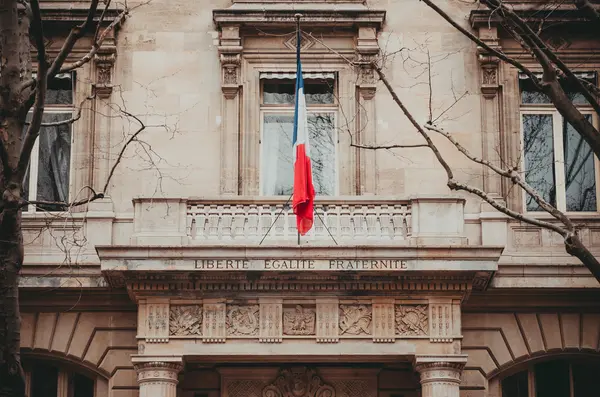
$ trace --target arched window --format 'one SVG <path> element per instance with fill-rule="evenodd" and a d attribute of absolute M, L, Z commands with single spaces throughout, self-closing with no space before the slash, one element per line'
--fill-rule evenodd
<path fill-rule="evenodd" d="M 95 397 L 95 379 L 83 374 L 58 365 L 51 361 L 37 361 L 26 364 L 25 366 L 27 385 L 27 397 Z"/>
<path fill-rule="evenodd" d="M 598 395 L 600 388 L 600 362 L 561 360 L 554 360 L 533 364 L 527 369 L 502 379 L 502 397 L 594 397 Z"/>

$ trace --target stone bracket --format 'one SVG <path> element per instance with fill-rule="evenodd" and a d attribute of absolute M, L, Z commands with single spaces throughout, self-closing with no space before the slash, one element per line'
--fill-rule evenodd
<path fill-rule="evenodd" d="M 113 91 L 112 76 L 117 53 L 116 46 L 113 40 L 107 40 L 108 44 L 103 44 L 94 57 L 94 62 L 96 73 L 94 88 L 96 94 L 99 98 L 106 99 L 110 97 Z"/>

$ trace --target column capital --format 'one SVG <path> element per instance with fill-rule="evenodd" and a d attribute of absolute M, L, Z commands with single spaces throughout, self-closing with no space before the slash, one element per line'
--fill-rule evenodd
<path fill-rule="evenodd" d="M 179 372 L 183 369 L 183 365 L 181 357 L 140 356 L 133 356 L 132 361 L 134 368 L 138 375 L 138 382 L 140 385 L 144 383 L 164 382 L 177 384 Z"/>
<path fill-rule="evenodd" d="M 455 383 L 458 385 L 460 382 L 460 376 L 467 361 L 467 355 L 427 355 L 423 356 L 416 356 L 413 363 L 415 369 L 420 373 L 421 379 L 421 384 L 432 383 Z"/>

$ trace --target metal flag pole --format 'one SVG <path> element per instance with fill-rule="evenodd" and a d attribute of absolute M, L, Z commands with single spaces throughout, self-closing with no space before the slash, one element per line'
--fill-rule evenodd
<path fill-rule="evenodd" d="M 300 20 L 302 16 L 302 14 L 298 13 L 295 14 L 297 31 L 296 30 L 297 38 L 296 48 L 297 60 L 297 64 L 300 60 L 300 51 L 301 41 L 300 24 Z M 299 247 L 301 243 L 300 234 L 299 230 L 297 228 L 297 243 Z M 296 106 L 299 106 L 297 105 L 298 99 L 298 87 L 296 87 Z"/>

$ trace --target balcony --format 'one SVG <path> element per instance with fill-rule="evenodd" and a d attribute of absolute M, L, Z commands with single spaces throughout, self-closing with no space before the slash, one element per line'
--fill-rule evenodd
<path fill-rule="evenodd" d="M 134 199 L 134 231 L 131 242 L 135 245 L 251 245 L 403 245 L 424 244 L 465 245 L 463 199 L 454 197 L 419 197 L 404 199 L 376 196 L 355 196 L 318 199 L 315 204 L 314 226 L 309 233 L 298 240 L 295 217 L 290 203 L 278 198 L 238 197 L 156 199 L 144 198 Z"/>

